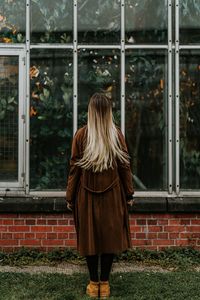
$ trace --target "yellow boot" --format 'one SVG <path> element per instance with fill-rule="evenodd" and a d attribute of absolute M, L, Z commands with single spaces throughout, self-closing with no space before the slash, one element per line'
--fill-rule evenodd
<path fill-rule="evenodd" d="M 104 299 L 109 298 L 110 294 L 110 286 L 108 281 L 100 281 L 100 299 Z"/>
<path fill-rule="evenodd" d="M 87 285 L 86 294 L 92 298 L 98 298 L 99 296 L 99 282 L 89 281 L 91 282 Z"/>

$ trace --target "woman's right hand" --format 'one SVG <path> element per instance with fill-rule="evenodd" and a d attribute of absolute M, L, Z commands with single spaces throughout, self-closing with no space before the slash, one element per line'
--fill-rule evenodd
<path fill-rule="evenodd" d="M 73 205 L 71 203 L 67 202 L 67 206 L 68 210 L 73 211 Z"/>

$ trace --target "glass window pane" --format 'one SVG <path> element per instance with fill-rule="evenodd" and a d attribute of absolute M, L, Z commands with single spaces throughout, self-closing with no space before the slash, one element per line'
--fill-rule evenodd
<path fill-rule="evenodd" d="M 0 56 L 0 97 L 1 95 L 0 104 L 0 181 L 16 181 L 18 178 L 18 71 L 18 57 L 14 56 Z"/>
<path fill-rule="evenodd" d="M 189 50 L 187 51 L 183 51 L 180 57 L 180 185 L 182 189 L 200 189 L 200 100 L 200 50 L 195 51 L 193 50 Z"/>
<path fill-rule="evenodd" d="M 78 39 L 79 43 L 92 44 L 112 44 L 120 42 L 120 0 L 114 0 L 112 1 L 108 0 L 78 0 Z"/>
<path fill-rule="evenodd" d="M 131 50 L 126 52 L 126 78 L 125 76 L 126 86 L 126 135 L 128 147 L 132 160 L 132 169 L 135 176 L 135 185 L 138 190 L 167 190 L 167 141 L 166 143 L 167 132 L 167 52 L 160 50 Z"/>
<path fill-rule="evenodd" d="M 87 110 L 88 102 L 93 93 L 98 92 L 105 92 L 108 97 L 112 99 L 113 103 L 113 113 L 117 124 L 120 125 L 120 50 L 90 50 L 82 49 L 79 51 L 78 68 L 78 90 L 79 94 L 78 99 L 78 123 L 79 127 L 85 125 L 87 122 Z"/>
<path fill-rule="evenodd" d="M 73 1 L 67 0 L 32 0 L 31 11 L 31 43 L 67 43 L 72 42 L 73 4 Z"/>
<path fill-rule="evenodd" d="M 133 44 L 138 44 L 142 43 L 146 44 L 161 43 L 159 44 L 167 43 L 167 0 L 125 0 L 125 18 L 126 34 L 125 39 L 126 43 Z"/>
<path fill-rule="evenodd" d="M 179 0 L 180 12 L 180 42 L 184 44 L 190 43 L 191 44 L 200 43 L 200 21 L 199 23 L 200 17 L 200 0 L 181 0 L 180 2 Z"/>
<path fill-rule="evenodd" d="M 72 101 L 73 93 L 73 67 L 72 63 L 73 55 L 71 50 L 46 50 L 35 50 L 31 52 L 31 63 L 30 72 L 31 94 L 30 119 L 31 128 L 30 129 L 31 138 L 30 143 L 30 178 L 31 188 L 38 189 L 65 189 L 69 158 L 71 151 L 72 128 L 73 126 L 72 115 L 73 105 Z"/>
<path fill-rule="evenodd" d="M 24 43 L 25 41 L 25 33 L 26 19 L 25 15 L 26 11 L 26 4 L 25 0 L 17 0 L 19 1 L 11 0 L 1 0 L 0 3 L 0 43 Z"/>

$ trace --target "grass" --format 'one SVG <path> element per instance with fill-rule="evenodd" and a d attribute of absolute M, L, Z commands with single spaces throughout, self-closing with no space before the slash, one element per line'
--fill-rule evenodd
<path fill-rule="evenodd" d="M 111 288 L 111 295 L 110 300 L 174 300 L 191 300 L 200 299 L 200 273 L 189 271 L 179 272 L 162 273 L 145 272 L 123 273 L 117 273 L 111 274 L 110 280 Z M 0 299 L 3 300 L 77 300 L 85 300 L 89 298 L 85 295 L 85 290 L 88 279 L 87 274 L 75 274 L 70 276 L 62 274 L 49 274 L 43 273 L 39 274 L 17 273 L 12 273 L 6 272 L 4 273 L 0 273 Z"/>

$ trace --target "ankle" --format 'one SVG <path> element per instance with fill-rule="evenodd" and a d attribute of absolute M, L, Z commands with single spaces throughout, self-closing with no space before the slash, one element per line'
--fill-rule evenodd
<path fill-rule="evenodd" d="M 99 285 L 99 281 L 90 280 L 90 283 L 95 285 Z"/>

